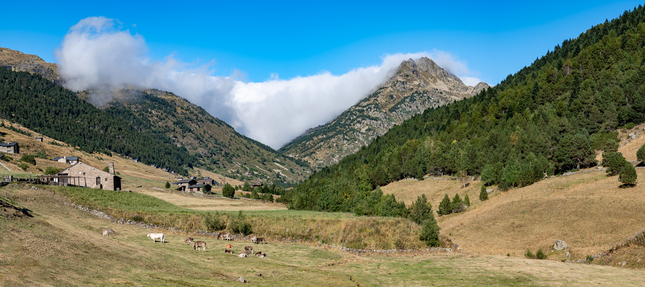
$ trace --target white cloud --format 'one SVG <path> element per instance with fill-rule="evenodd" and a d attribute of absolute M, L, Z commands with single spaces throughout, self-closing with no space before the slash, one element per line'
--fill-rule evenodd
<path fill-rule="evenodd" d="M 265 82 L 246 82 L 247 74 L 237 70 L 229 77 L 211 76 L 210 69 L 214 63 L 195 68 L 176 59 L 171 55 L 160 61 L 154 61 L 147 58 L 147 47 L 141 35 L 133 35 L 127 30 L 116 29 L 117 21 L 103 17 L 90 17 L 82 20 L 69 30 L 56 54 L 59 70 L 66 80 L 67 87 L 74 90 L 119 88 L 128 85 L 167 90 L 185 98 L 235 127 L 239 132 L 275 148 L 279 148 L 309 128 L 328 122 L 367 95 L 391 76 L 402 61 L 426 56 L 433 59 L 439 65 L 459 76 L 468 84 L 479 82 L 477 78 L 467 77 L 472 74 L 465 64 L 447 52 L 437 51 L 430 53 L 401 54 L 385 55 L 380 65 L 357 68 L 342 75 L 334 75 L 326 71 L 314 75 L 283 80 L 275 73 Z"/>

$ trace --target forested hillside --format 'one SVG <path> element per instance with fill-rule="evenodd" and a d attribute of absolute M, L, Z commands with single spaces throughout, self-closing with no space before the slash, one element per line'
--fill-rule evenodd
<path fill-rule="evenodd" d="M 632 12 L 627 11 L 619 18 L 597 25 L 573 40 L 566 40 L 531 65 L 508 77 L 498 85 L 481 92 L 477 96 L 442 107 L 427 110 L 396 127 L 356 153 L 345 158 L 339 164 L 320 170 L 282 199 L 293 209 L 302 209 L 355 212 L 361 214 L 387 214 L 387 206 L 396 206 L 393 196 L 383 196 L 377 187 L 403 178 L 414 177 L 422 179 L 424 174 L 447 174 L 459 176 L 479 176 L 487 185 L 498 184 L 503 189 L 528 185 L 544 178 L 545 174 L 557 174 L 572 170 L 596 165 L 595 151 L 613 151 L 617 149 L 616 129 L 645 122 L 645 9 L 640 6 Z"/>
<path fill-rule="evenodd" d="M 25 72 L 13 72 L 3 68 L 0 71 L 0 97 L 3 101 L 0 105 L 0 117 L 20 124 L 25 127 L 76 147 L 83 151 L 109 153 L 114 152 L 137 159 L 147 164 L 153 164 L 161 168 L 166 168 L 177 173 L 187 175 L 186 167 L 191 167 L 195 160 L 184 147 L 175 147 L 169 137 L 163 134 L 151 132 L 144 132 L 139 128 L 130 125 L 120 117 L 116 117 L 97 108 L 81 99 L 74 93 L 59 86 L 48 80 L 44 79 L 38 74 L 32 74 Z"/>

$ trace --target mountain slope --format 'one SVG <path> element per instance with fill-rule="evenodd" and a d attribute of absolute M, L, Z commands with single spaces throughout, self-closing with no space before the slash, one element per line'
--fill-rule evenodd
<path fill-rule="evenodd" d="M 313 167 L 320 168 L 336 163 L 344 157 L 357 151 L 363 146 L 367 145 L 375 138 L 384 134 L 390 129 L 417 114 L 421 113 L 428 108 L 442 106 L 474 95 L 489 86 L 483 82 L 474 87 L 465 86 L 458 77 L 440 67 L 430 59 L 424 57 L 416 60 L 409 60 L 402 62 L 395 75 L 373 93 L 350 108 L 328 124 L 314 128 L 279 150 L 292 157 L 301 159 L 310 163 Z"/>
<path fill-rule="evenodd" d="M 185 153 L 185 159 L 181 159 L 184 166 L 189 167 L 195 166 L 237 179 L 278 183 L 296 183 L 306 178 L 311 171 L 306 163 L 287 157 L 260 143 L 237 133 L 231 126 L 209 114 L 203 109 L 172 93 L 156 90 L 145 90 L 131 87 L 119 90 L 82 91 L 74 94 L 78 97 L 107 112 L 96 119 L 108 119 L 112 121 L 124 121 L 145 138 L 155 138 L 181 153 Z M 22 71 L 39 75 L 62 86 L 63 80 L 59 75 L 55 64 L 45 62 L 41 58 L 5 48 L 0 48 L 0 65 L 12 71 Z M 115 151 L 161 168 L 170 166 L 160 161 L 148 161 L 149 156 L 163 157 L 166 152 L 156 155 L 132 153 L 128 151 L 123 151 L 116 144 L 112 144 L 108 150 Z M 102 147 L 102 143 L 94 143 L 95 137 L 83 139 L 86 142 L 66 142 L 94 152 L 96 145 Z M 62 141 L 66 140 L 34 125 L 17 121 L 26 126 Z M 177 160 L 173 159 L 173 167 L 169 170 L 178 170 Z M 42 82 L 48 89 L 54 89 L 50 83 Z M 45 114 L 33 114 L 34 119 Z M 66 97 L 63 102 L 72 100 Z"/>
<path fill-rule="evenodd" d="M 630 127 L 645 121 L 645 19 L 645 8 L 640 6 L 632 12 L 626 12 L 619 18 L 595 26 L 575 39 L 565 41 L 555 49 L 494 87 L 481 92 L 476 96 L 441 107 L 428 110 L 395 127 L 363 149 L 343 159 L 339 164 L 325 168 L 314 174 L 290 194 L 281 198 L 290 202 L 290 208 L 377 213 L 380 203 L 394 199 L 384 196 L 380 201 L 372 197 L 374 188 L 405 178 L 415 177 L 422 180 L 425 174 L 441 175 L 448 174 L 461 177 L 480 176 L 486 185 L 498 185 L 502 189 L 531 185 L 548 175 L 562 174 L 568 171 L 597 165 L 596 152 L 614 152 L 618 149 L 617 129 Z"/>

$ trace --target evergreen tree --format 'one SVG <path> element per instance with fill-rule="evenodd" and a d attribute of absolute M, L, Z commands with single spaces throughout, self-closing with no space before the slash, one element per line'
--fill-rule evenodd
<path fill-rule="evenodd" d="M 434 217 L 430 211 L 428 218 L 424 221 L 420 235 L 420 240 L 425 241 L 427 246 L 436 247 L 440 245 L 439 236 L 439 231 L 440 229 Z"/>
<path fill-rule="evenodd" d="M 410 206 L 409 215 L 410 219 L 418 224 L 421 224 L 430 217 L 432 216 L 432 208 L 431 203 L 427 202 L 427 198 L 424 193 L 420 196 L 418 196 L 416 201 Z"/>
<path fill-rule="evenodd" d="M 222 191 L 222 193 L 224 197 L 233 198 L 235 194 L 235 190 L 231 185 L 227 183 L 223 188 Z"/>
<path fill-rule="evenodd" d="M 437 212 L 439 215 L 446 215 L 452 213 L 452 208 L 450 199 L 448 195 L 446 193 L 442 201 L 440 202 L 439 209 Z"/>
<path fill-rule="evenodd" d="M 602 162 L 603 166 L 606 167 L 606 173 L 610 176 L 618 175 L 623 168 L 627 162 L 626 160 L 620 152 L 604 152 Z"/>
<path fill-rule="evenodd" d="M 171 187 L 170 183 L 168 182 L 165 183 L 165 188 L 168 189 Z"/>
<path fill-rule="evenodd" d="M 245 182 L 242 189 L 244 191 L 249 191 L 249 192 L 251 191 L 251 187 L 248 182 Z"/>
<path fill-rule="evenodd" d="M 483 184 L 480 190 L 480 194 L 479 197 L 480 201 L 484 201 L 488 199 L 488 193 L 486 188 Z"/>
<path fill-rule="evenodd" d="M 456 195 L 454 196 L 451 205 L 453 214 L 454 213 L 458 213 L 464 211 L 465 207 L 463 202 L 457 193 Z"/>
<path fill-rule="evenodd" d="M 626 161 L 623 168 L 620 172 L 619 177 L 619 181 L 623 183 L 625 187 L 626 186 L 634 186 L 636 185 L 637 175 L 636 171 L 632 164 Z"/>
<path fill-rule="evenodd" d="M 464 197 L 464 202 L 466 206 L 470 206 L 471 205 L 470 202 L 467 192 Z"/>

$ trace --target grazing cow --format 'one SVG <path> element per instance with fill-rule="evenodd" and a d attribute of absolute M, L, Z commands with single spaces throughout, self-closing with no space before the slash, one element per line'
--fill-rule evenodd
<path fill-rule="evenodd" d="M 225 246 L 226 249 L 230 249 L 234 248 L 233 245 L 229 244 Z"/>
<path fill-rule="evenodd" d="M 243 252 L 237 255 L 239 256 L 237 257 L 241 258 L 248 257 L 248 254 Z"/>
<path fill-rule="evenodd" d="M 260 250 L 259 252 L 255 253 L 255 256 L 259 256 L 263 254 L 262 253 Z"/>
<path fill-rule="evenodd" d="M 194 239 L 189 237 L 189 239 L 188 237 L 185 241 L 186 244 L 190 244 L 194 243 Z"/>
<path fill-rule="evenodd" d="M 251 251 L 252 252 L 253 251 L 253 247 L 251 246 L 245 246 L 244 249 L 246 251 Z"/>
<path fill-rule="evenodd" d="M 261 258 L 263 258 L 267 257 L 267 254 L 260 251 L 260 252 L 255 253 L 255 256 L 257 256 Z"/>
<path fill-rule="evenodd" d="M 157 239 L 160 239 L 160 242 L 165 243 L 164 238 L 164 234 L 162 233 L 151 233 L 147 234 L 147 237 L 150 237 L 155 243 Z"/>
<path fill-rule="evenodd" d="M 241 252 L 246 254 L 249 255 L 253 254 L 252 251 L 248 250 L 244 250 L 246 251 Z"/>
<path fill-rule="evenodd" d="M 223 240 L 230 234 L 228 233 L 223 232 L 219 234 L 218 235 L 218 239 Z"/>
<path fill-rule="evenodd" d="M 234 251 L 232 250 L 225 249 L 225 253 L 228 254 L 234 254 Z"/>
<path fill-rule="evenodd" d="M 103 236 L 109 236 L 111 234 L 116 233 L 113 230 L 109 229 L 102 229 L 101 233 L 102 233 Z"/>
<path fill-rule="evenodd" d="M 266 244 L 266 242 L 264 238 L 260 237 L 259 236 L 256 240 L 256 244 L 257 244 L 261 243 Z"/>
<path fill-rule="evenodd" d="M 230 241 L 233 240 L 233 236 L 235 235 L 228 233 L 226 234 L 225 235 L 223 239 Z"/>
<path fill-rule="evenodd" d="M 256 237 L 255 235 L 250 238 L 251 239 L 251 243 L 257 244 L 257 235 Z"/>
<path fill-rule="evenodd" d="M 196 241 L 194 245 L 194 250 L 198 250 L 200 247 L 203 248 L 202 251 L 205 251 L 206 247 L 206 242 L 204 241 Z"/>

